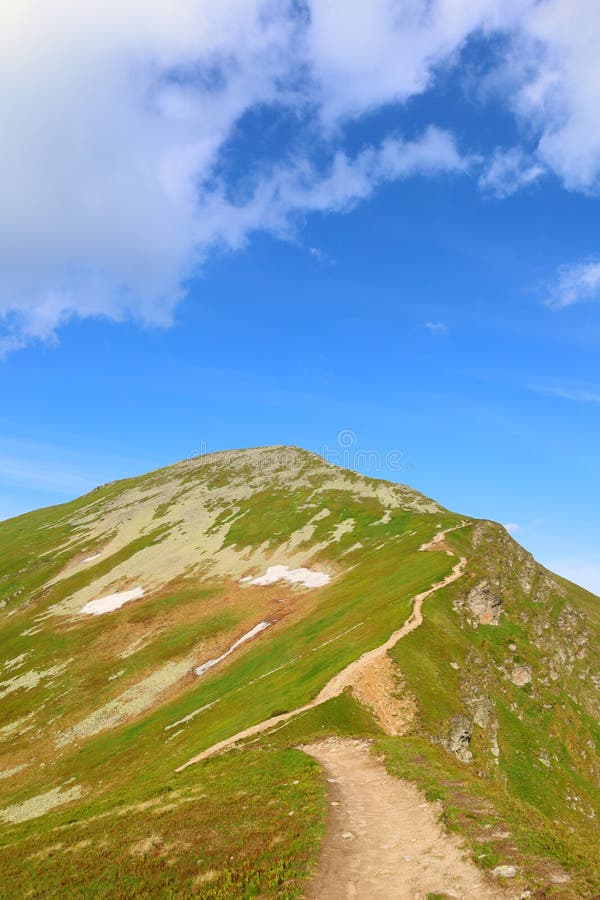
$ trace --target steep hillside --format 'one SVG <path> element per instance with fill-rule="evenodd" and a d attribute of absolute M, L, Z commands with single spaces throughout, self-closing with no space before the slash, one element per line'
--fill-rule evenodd
<path fill-rule="evenodd" d="M 600 890 L 598 867 L 600 796 L 600 600 L 544 570 L 496 524 L 459 517 L 405 486 L 367 479 L 295 448 L 267 448 L 202 456 L 132 480 L 106 485 L 71 503 L 0 522 L 0 897 L 108 896 L 297 897 L 315 865 L 326 826 L 326 782 L 316 761 L 297 747 L 331 735 L 369 738 L 392 774 L 408 778 L 442 803 L 445 826 L 463 836 L 490 884 L 507 886 L 508 896 L 594 897 Z M 505 879 L 498 866 L 514 867 Z"/>

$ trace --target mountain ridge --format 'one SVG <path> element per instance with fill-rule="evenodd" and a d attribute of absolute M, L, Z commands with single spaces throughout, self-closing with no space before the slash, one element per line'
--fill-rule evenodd
<path fill-rule="evenodd" d="M 498 861 L 517 868 L 517 883 L 552 896 L 593 896 L 596 885 L 593 860 L 598 841 L 600 679 L 597 597 L 544 569 L 499 524 L 456 515 L 408 486 L 364 477 L 301 449 L 275 446 L 199 456 L 134 478 L 107 484 L 71 502 L 0 522 L 0 635 L 3 651 L 0 684 L 0 817 L 5 823 L 0 841 L 21 859 L 33 860 L 46 896 L 82 862 L 82 851 L 43 852 L 73 815 L 75 832 L 117 815 L 129 797 L 131 810 L 120 820 L 132 848 L 148 837 L 140 804 L 155 803 L 165 817 L 163 845 L 141 854 L 148 871 L 103 831 L 108 850 L 94 853 L 81 889 L 93 897 L 105 883 L 117 893 L 124 879 L 150 896 L 171 888 L 189 896 L 251 896 L 251 887 L 266 896 L 299 896 L 316 859 L 324 827 L 324 787 L 317 766 L 292 748 L 326 734 L 373 740 L 390 773 L 408 777 L 445 804 L 446 822 L 465 836 L 477 861 L 491 870 Z M 351 683 L 319 705 L 310 705 L 331 679 L 402 630 L 424 593 L 422 622 L 384 653 L 367 691 Z M 279 714 L 287 717 L 246 745 L 177 775 L 174 770 L 205 749 Z M 250 864 L 225 823 L 242 820 L 262 862 Z M 258 799 L 245 811 L 230 805 L 243 781 L 244 767 Z M 214 818 L 223 823 L 213 835 L 193 796 L 201 782 Z M 511 837 L 490 841 L 469 810 L 485 805 L 494 831 Z M 196 832 L 181 844 L 176 825 L 188 803 L 194 810 Z M 293 796 L 303 816 L 269 818 Z M 200 882 L 194 868 L 199 852 L 216 877 Z M 232 790 L 215 795 L 210 773 L 215 771 Z M 87 615 L 86 605 L 117 597 L 99 614 Z M 301 777 L 276 781 L 265 773 L 291 769 Z M 15 862 L 8 882 L 14 895 L 22 884 Z M 459 579 L 447 581 L 459 557 L 467 561 Z M 160 797 L 183 792 L 171 811 Z M 395 735 L 388 725 L 398 714 L 404 725 Z"/>

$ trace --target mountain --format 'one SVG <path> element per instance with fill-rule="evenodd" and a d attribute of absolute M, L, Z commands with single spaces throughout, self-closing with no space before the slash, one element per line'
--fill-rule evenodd
<path fill-rule="evenodd" d="M 0 897 L 200 896 L 213 898 L 336 896 L 316 887 L 331 829 L 340 800 L 332 800 L 338 778 L 324 779 L 322 768 L 349 760 L 349 774 L 363 766 L 356 755 L 368 747 L 391 799 L 397 786 L 422 790 L 417 807 L 439 813 L 446 833 L 463 840 L 489 896 L 592 897 L 600 895 L 600 681 L 599 598 L 545 570 L 497 524 L 457 515 L 408 487 L 364 477 L 297 448 L 273 447 L 212 454 L 100 488 L 70 503 L 0 522 Z"/>

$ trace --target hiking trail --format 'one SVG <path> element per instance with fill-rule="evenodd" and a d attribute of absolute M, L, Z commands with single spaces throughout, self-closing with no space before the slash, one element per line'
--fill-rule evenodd
<path fill-rule="evenodd" d="M 308 881 L 304 893 L 305 900 L 350 900 L 364 898 L 371 900 L 414 900 L 432 894 L 468 900 L 495 900 L 512 896 L 505 891 L 488 884 L 485 877 L 472 861 L 466 859 L 458 838 L 444 832 L 438 820 L 439 812 L 438 804 L 428 803 L 421 792 L 411 783 L 389 775 L 382 764 L 370 754 L 367 741 L 334 738 L 303 747 L 323 768 L 328 784 L 328 813 L 327 830 L 315 875 Z"/>
<path fill-rule="evenodd" d="M 403 638 L 421 625 L 423 621 L 422 612 L 423 603 L 426 598 L 457 580 L 464 572 L 467 562 L 466 557 L 460 557 L 449 574 L 444 579 L 413 598 L 413 609 L 407 620 L 381 645 L 363 654 L 330 679 L 312 701 L 291 711 L 277 715 L 256 724 L 220 741 L 191 758 L 176 769 L 178 773 L 187 767 L 235 746 L 238 742 L 266 731 L 320 705 L 325 702 L 338 696 L 360 679 L 364 672 L 398 643 Z M 444 540 L 447 533 L 462 527 L 466 523 L 438 532 L 432 540 L 418 548 L 423 551 L 436 551 L 444 549 L 450 555 L 454 555 L 452 551 L 446 548 Z"/>

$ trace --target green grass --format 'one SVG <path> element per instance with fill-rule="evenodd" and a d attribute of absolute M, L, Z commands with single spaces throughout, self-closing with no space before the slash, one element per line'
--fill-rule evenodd
<path fill-rule="evenodd" d="M 101 805 L 82 805 L 76 810 L 58 813 L 12 829 L 0 854 L 2 876 L 1 897 L 90 898 L 125 896 L 164 897 L 198 896 L 203 898 L 300 897 L 302 881 L 312 866 L 324 831 L 325 811 L 320 772 L 311 759 L 297 750 L 269 752 L 253 751 L 213 760 L 190 772 L 145 791 L 126 791 L 107 798 Z"/>
<path fill-rule="evenodd" d="M 485 868 L 513 860 L 541 885 L 546 885 L 548 863 L 572 873 L 573 885 L 552 889 L 564 896 L 591 896 L 600 889 L 597 862 L 600 831 L 592 811 L 600 809 L 600 768 L 594 746 L 592 721 L 574 701 L 576 693 L 584 705 L 590 683 L 577 677 L 582 667 L 577 659 L 558 684 L 545 684 L 548 664 L 536 635 L 557 634 L 555 623 L 567 600 L 552 589 L 532 601 L 518 581 L 519 558 L 515 557 L 504 579 L 505 609 L 499 626 L 472 627 L 454 610 L 453 599 L 465 594 L 460 581 L 426 600 L 423 626 L 397 645 L 392 654 L 418 704 L 419 716 L 415 734 L 401 741 L 384 741 L 389 770 L 419 782 L 429 797 L 444 800 L 446 825 L 470 837 L 474 858 Z M 473 724 L 471 746 L 474 761 L 468 765 L 458 762 L 441 745 L 447 735 L 451 717 L 469 712 L 468 700 L 473 697 L 491 699 L 500 750 L 498 763 L 490 753 L 492 729 Z M 499 852 L 499 844 L 489 844 L 477 821 L 466 813 L 482 804 L 492 807 L 498 832 L 509 831 L 514 847 Z M 472 585 L 495 571 L 499 564 L 494 546 L 485 553 L 470 554 L 469 579 Z M 507 677 L 513 663 L 530 666 L 533 676 L 532 684 L 518 689 Z M 597 665 L 596 648 L 592 643 L 584 665 Z M 467 530 L 451 536 L 466 551 Z M 579 798 L 579 807 L 569 800 L 570 796 Z M 577 588 L 568 599 L 576 602 Z"/>
<path fill-rule="evenodd" d="M 300 453 L 291 489 L 258 490 L 240 500 L 225 543 L 232 548 L 260 547 L 269 538 L 273 550 L 310 521 L 318 509 L 328 507 L 330 514 L 316 522 L 309 544 L 321 544 L 346 519 L 354 519 L 354 530 L 323 548 L 311 564 L 328 566 L 338 574 L 325 589 L 293 594 L 270 630 L 201 680 L 189 675 L 149 711 L 128 722 L 61 749 L 55 746 L 56 729 L 66 729 L 167 663 L 229 642 L 273 609 L 273 595 L 241 591 L 237 585 L 190 574 L 116 613 L 82 621 L 43 616 L 49 607 L 166 536 L 160 520 L 186 491 L 226 487 L 231 476 L 224 458 L 106 486 L 70 504 L 0 523 L 0 636 L 4 661 L 29 653 L 21 669 L 1 671 L 0 680 L 69 661 L 63 673 L 2 698 L 0 727 L 28 716 L 25 727 L 0 744 L 0 769 L 28 762 L 28 768 L 0 783 L 0 809 L 74 780 L 85 792 L 81 800 L 33 821 L 0 829 L 1 896 L 109 896 L 296 897 L 314 865 L 324 827 L 325 785 L 315 764 L 295 747 L 331 735 L 373 738 L 391 773 L 416 781 L 430 800 L 442 800 L 445 826 L 467 837 L 477 862 L 486 868 L 511 861 L 522 867 L 533 885 L 547 891 L 553 865 L 571 873 L 569 886 L 551 889 L 551 896 L 592 897 L 600 888 L 594 860 L 600 836 L 588 810 L 600 811 L 600 739 L 591 674 L 597 671 L 598 600 L 564 581 L 548 588 L 538 570 L 531 595 L 519 578 L 526 563 L 507 536 L 491 526 L 473 546 L 473 526 L 452 533 L 450 541 L 470 561 L 464 578 L 425 600 L 423 625 L 398 644 L 391 654 L 419 708 L 413 732 L 402 738 L 384 737 L 368 712 L 346 693 L 257 738 L 243 749 L 175 774 L 175 768 L 210 745 L 264 719 L 307 703 L 333 675 L 364 652 L 383 643 L 410 613 L 413 597 L 448 575 L 455 561 L 444 553 L 420 553 L 417 548 L 437 531 L 461 521 L 451 513 L 398 508 L 386 525 L 379 524 L 384 510 L 380 500 L 326 487 L 322 470 L 309 455 Z M 101 515 L 108 503 L 128 504 L 127 489 L 151 493 L 176 476 L 174 500 L 158 505 L 152 530 L 82 573 L 48 584 L 74 555 L 93 549 L 78 516 Z M 500 750 L 499 762 L 491 755 L 491 728 L 473 725 L 471 765 L 461 763 L 443 747 L 452 716 L 470 714 L 469 702 L 482 695 L 491 699 Z M 498 577 L 503 586 L 505 612 L 498 627 L 473 627 L 455 605 L 481 579 Z M 578 644 L 584 626 L 590 632 L 585 655 L 566 664 L 552 661 Z M 511 665 L 530 666 L 533 685 L 519 689 L 509 679 Z M 146 632 L 151 636 L 136 653 L 121 660 L 116 650 Z M 252 464 L 237 463 L 236 473 L 250 485 L 257 474 Z M 565 612 L 571 606 L 586 618 L 565 632 Z M 556 682 L 546 675 L 555 664 L 561 672 Z M 227 508 L 215 524 L 221 527 L 232 513 Z M 490 833 L 506 833 L 511 838 L 494 840 Z M 348 485 L 363 483 L 353 474 Z"/>
<path fill-rule="evenodd" d="M 327 737 L 357 737 L 371 739 L 382 736 L 381 730 L 368 710 L 354 699 L 348 690 L 341 695 L 288 721 L 282 726 L 276 726 L 273 730 L 250 741 L 244 746 L 257 746 L 268 749 L 281 748 L 288 748 L 317 741 Z"/>
<path fill-rule="evenodd" d="M 354 542 L 364 542 L 361 563 L 350 579 L 340 574 L 304 611 L 283 619 L 268 636 L 201 680 L 195 680 L 144 716 L 56 752 L 51 721 L 57 716 L 62 729 L 108 701 L 168 660 L 181 658 L 201 641 L 233 634 L 255 623 L 256 612 L 231 602 L 219 613 L 214 606 L 228 589 L 220 583 L 176 583 L 138 605 L 123 608 L 109 617 L 113 641 L 122 645 L 124 636 L 163 623 L 147 645 L 125 661 L 114 657 L 104 616 L 71 624 L 63 619 L 43 619 L 43 630 L 27 638 L 27 671 L 69 659 L 65 673 L 31 691 L 19 691 L 7 697 L 1 713 L 6 724 L 34 712 L 37 763 L 1 785 L 4 806 L 17 803 L 74 779 L 86 793 L 82 800 L 22 826 L 5 826 L 0 839 L 11 847 L 6 881 L 14 895 L 22 889 L 21 871 L 27 863 L 46 896 L 58 895 L 80 872 L 81 895 L 92 896 L 122 892 L 168 896 L 189 888 L 204 866 L 219 873 L 214 880 L 199 882 L 201 896 L 295 896 L 301 879 L 313 865 L 323 822 L 324 786 L 311 764 L 293 745 L 329 734 L 379 734 L 369 714 L 346 694 L 260 740 L 268 750 L 233 754 L 175 776 L 175 767 L 203 748 L 251 724 L 309 701 L 338 669 L 387 638 L 391 625 L 398 628 L 410 611 L 410 597 L 450 571 L 451 562 L 442 555 L 428 556 L 414 552 L 430 536 L 439 517 L 420 516 L 400 510 L 385 529 L 393 543 L 376 551 L 382 529 L 373 527 L 384 511 L 378 501 L 358 501 L 338 490 L 322 493 L 318 501 L 332 512 L 317 525 L 313 541 L 320 541 L 344 519 L 355 518 L 355 530 L 335 544 L 329 558 L 335 563 Z M 47 608 L 165 536 L 161 525 L 82 573 L 70 576 L 48 590 L 44 586 L 74 554 L 90 550 L 86 534 L 69 524 L 69 518 L 119 497 L 118 486 L 111 485 L 70 505 L 0 524 L 3 566 L 1 589 L 8 594 L 19 584 L 21 593 L 11 598 L 15 615 L 1 620 L 4 658 L 15 658 L 24 646 L 23 634 Z M 255 494 L 246 516 L 240 518 L 230 540 L 249 547 L 278 522 L 280 541 L 314 516 L 314 507 L 299 515 L 288 495 Z M 168 852 L 158 846 L 140 858 L 126 850 L 149 831 L 148 814 L 132 809 L 119 819 L 115 835 L 107 823 L 121 805 L 136 806 L 165 792 L 182 792 L 182 802 L 166 813 L 158 832 Z M 278 817 L 276 798 L 271 795 L 269 767 L 282 766 L 285 759 L 306 767 L 312 778 L 299 778 L 293 799 L 302 815 Z M 251 808 L 256 820 L 251 861 L 235 846 L 241 809 L 231 798 L 248 782 L 257 799 Z M 70 819 L 69 847 L 89 838 L 93 843 L 79 852 L 43 851 L 56 844 L 55 831 Z M 6 766 L 30 759 L 32 734 L 25 732 L 12 740 Z M 171 838 L 180 831 L 181 815 L 196 831 L 184 848 Z M 202 804 L 183 803 L 196 779 L 209 798 Z M 151 489 L 164 474 L 154 473 L 132 486 Z M 168 727 L 203 707 L 207 709 L 179 728 Z M 209 475 L 212 484 L 225 483 L 217 465 Z M 295 500 L 307 500 L 318 480 Z M 116 682 L 107 678 L 122 667 L 125 671 Z M 214 785 L 208 774 L 215 769 L 221 773 Z M 192 489 L 192 478 L 182 478 L 185 489 Z M 272 835 L 271 819 L 277 823 L 277 835 Z"/>

